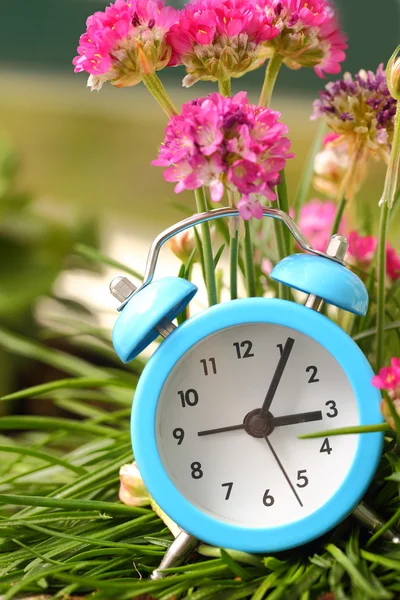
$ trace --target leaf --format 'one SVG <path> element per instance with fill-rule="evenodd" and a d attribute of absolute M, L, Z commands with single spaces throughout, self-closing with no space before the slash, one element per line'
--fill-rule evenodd
<path fill-rule="evenodd" d="M 112 258 L 107 256 L 96 249 L 92 247 L 81 244 L 77 244 L 74 249 L 76 253 L 81 255 L 90 260 L 96 262 L 119 269 L 124 272 L 129 274 L 142 281 L 144 276 L 137 271 L 118 261 Z"/>
<path fill-rule="evenodd" d="M 0 445 L 0 452 L 11 453 L 22 455 L 29 456 L 42 460 L 52 465 L 57 465 L 81 475 L 85 474 L 87 472 L 85 468 L 81 466 L 77 466 L 57 457 L 32 449 L 21 446 L 14 446 Z"/>
<path fill-rule="evenodd" d="M 356 585 L 362 592 L 365 598 L 370 598 L 374 600 L 383 599 L 389 599 L 394 598 L 390 592 L 383 590 L 379 593 L 376 589 L 372 589 L 370 582 L 364 578 L 364 577 L 354 564 L 349 559 L 338 547 L 333 544 L 328 544 L 326 547 L 327 551 L 339 562 L 349 575 L 354 585 Z"/>
<path fill-rule="evenodd" d="M 0 346 L 10 353 L 32 359 L 54 367 L 72 375 L 104 378 L 104 370 L 94 366 L 84 360 L 77 357 L 53 348 L 48 348 L 38 343 L 0 327 Z"/>
<path fill-rule="evenodd" d="M 153 515 L 152 510 L 140 507 L 131 507 L 121 503 L 104 502 L 100 501 L 88 500 L 78 499 L 80 500 L 47 497 L 0 494 L 0 504 L 5 504 L 25 506 L 54 508 L 55 509 L 62 509 L 86 511 L 100 511 L 113 516 L 123 515 L 132 517 L 140 515 Z M 12 525 L 11 521 L 7 524 Z"/>
<path fill-rule="evenodd" d="M 214 267 L 215 269 L 218 265 L 220 259 L 225 248 L 225 244 L 222 244 L 218 251 L 217 252 L 214 258 Z"/>
<path fill-rule="evenodd" d="M 240 578 L 245 581 L 252 579 L 251 575 L 242 567 L 241 567 L 227 551 L 221 548 L 221 557 L 230 569 L 235 576 Z"/>
<path fill-rule="evenodd" d="M 62 389 L 72 389 L 112 387 L 119 387 L 128 389 L 132 389 L 132 384 L 123 380 L 85 377 L 80 378 L 62 379 L 24 389 L 7 395 L 0 398 L 1 401 L 20 399 L 30 397 L 35 397 L 54 391 Z"/>
<path fill-rule="evenodd" d="M 377 432 L 388 432 L 392 431 L 390 427 L 387 423 L 381 423 L 381 424 L 361 426 L 347 427 L 323 431 L 319 432 L 315 432 L 308 434 L 298 436 L 298 439 L 309 439 L 323 437 L 340 435 L 357 434 Z"/>
<path fill-rule="evenodd" d="M 6 416 L 0 418 L 0 430 L 49 430 L 51 431 L 56 429 L 65 430 L 76 432 L 87 433 L 95 435 L 102 435 L 106 437 L 115 438 L 121 437 L 121 432 L 108 427 L 93 424 L 89 422 L 84 422 L 66 418 L 27 416 Z"/>

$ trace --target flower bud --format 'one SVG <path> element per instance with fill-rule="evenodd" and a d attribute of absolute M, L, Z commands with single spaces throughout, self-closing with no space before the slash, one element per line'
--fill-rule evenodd
<path fill-rule="evenodd" d="M 397 56 L 400 50 L 400 44 L 396 49 L 389 61 L 386 70 L 386 75 L 387 83 L 391 96 L 397 100 L 400 100 L 400 57 Z"/>
<path fill-rule="evenodd" d="M 190 228 L 183 231 L 171 238 L 168 242 L 169 249 L 184 263 L 187 262 L 196 246 L 196 241 L 193 228 Z M 197 251 L 195 254 L 195 260 L 197 260 Z"/>
<path fill-rule="evenodd" d="M 145 485 L 135 462 L 131 464 L 127 464 L 120 467 L 120 482 L 119 499 L 125 504 L 129 506 L 146 506 L 151 504 L 151 497 Z"/>

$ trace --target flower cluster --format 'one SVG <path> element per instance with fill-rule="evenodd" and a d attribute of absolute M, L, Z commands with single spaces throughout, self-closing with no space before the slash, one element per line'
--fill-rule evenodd
<path fill-rule="evenodd" d="M 316 250 L 325 251 L 330 238 L 331 231 L 337 209 L 336 204 L 332 201 L 325 202 L 315 199 L 303 205 L 300 211 L 298 222 L 298 226 L 307 239 Z M 344 233 L 345 225 L 343 220 L 342 221 L 338 233 Z"/>
<path fill-rule="evenodd" d="M 349 244 L 349 248 L 348 252 L 350 261 L 356 264 L 361 268 L 368 269 L 375 255 L 378 243 L 377 238 L 370 236 L 361 236 L 355 231 L 351 231 L 348 236 Z M 392 246 L 388 243 L 386 247 L 386 273 L 390 281 L 394 281 L 400 278 L 400 257 Z"/>
<path fill-rule="evenodd" d="M 320 98 L 315 101 L 312 119 L 323 117 L 331 129 L 338 134 L 351 145 L 368 150 L 373 154 L 382 157 L 387 161 L 389 156 L 394 130 L 394 118 L 396 111 L 396 100 L 392 98 L 387 86 L 384 68 L 381 64 L 375 73 L 369 71 L 361 70 L 354 78 L 347 72 L 341 80 L 327 84 L 324 91 L 320 92 Z"/>
<path fill-rule="evenodd" d="M 268 22 L 279 30 L 279 35 L 273 37 L 267 44 L 270 56 L 274 53 L 280 53 L 288 67 L 295 69 L 302 67 L 313 67 L 318 76 L 323 78 L 325 73 L 336 74 L 340 72 L 340 64 L 345 58 L 345 51 L 347 47 L 347 38 L 340 30 L 333 6 L 328 0 L 255 0 Z"/>
<path fill-rule="evenodd" d="M 217 93 L 185 103 L 179 116 L 172 116 L 166 129 L 165 140 L 160 150 L 158 159 L 153 161 L 153 165 L 165 167 L 164 177 L 167 181 L 176 182 L 175 192 L 179 193 L 185 189 L 193 190 L 205 185 L 209 187 L 212 201 L 217 202 L 221 201 L 225 189 L 239 193 L 241 197 L 238 207 L 243 218 L 248 219 L 252 216 L 262 218 L 262 208 L 256 196 L 263 196 L 270 200 L 276 200 L 274 188 L 280 180 L 279 172 L 285 167 L 286 160 L 294 155 L 289 153 L 290 143 L 289 138 L 284 137 L 288 130 L 287 126 L 279 122 L 280 113 L 250 104 L 244 91 L 231 98 L 227 98 Z"/>
<path fill-rule="evenodd" d="M 377 388 L 386 390 L 393 403 L 397 413 L 400 414 L 400 358 L 393 357 L 391 361 L 391 366 L 382 368 L 379 372 L 379 374 L 373 377 L 372 384 Z M 383 398 L 381 405 L 382 413 L 385 419 L 393 428 L 395 427 L 394 420 L 391 414 L 387 401 Z"/>
<path fill-rule="evenodd" d="M 279 33 L 278 29 L 272 25 L 256 8 L 252 0 L 195 0 L 187 4 L 181 13 L 178 21 L 171 29 L 168 38 L 173 50 L 170 66 L 184 64 L 188 75 L 183 80 L 183 86 L 189 87 L 199 80 L 223 81 L 233 77 L 239 77 L 263 64 L 268 56 L 264 43 Z"/>
<path fill-rule="evenodd" d="M 178 12 L 171 7 L 165 7 L 162 0 L 116 0 L 116 2 L 107 7 L 104 12 L 97 12 L 88 18 L 86 31 L 80 38 L 77 57 L 73 61 L 75 72 L 87 71 L 89 75 L 88 86 L 92 89 L 100 89 L 105 81 L 109 81 L 116 87 L 134 86 L 142 81 L 143 77 L 163 68 L 170 62 L 172 51 L 166 40 L 167 33 L 177 19 Z"/>

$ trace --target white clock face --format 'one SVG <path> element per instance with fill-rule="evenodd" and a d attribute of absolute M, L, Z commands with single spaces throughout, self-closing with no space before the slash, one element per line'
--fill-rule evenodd
<path fill-rule="evenodd" d="M 193 346 L 173 368 L 165 383 L 159 399 L 156 417 L 156 439 L 161 460 L 173 484 L 194 505 L 204 512 L 221 521 L 247 527 L 264 528 L 292 523 L 314 513 L 334 495 L 346 477 L 354 460 L 359 436 L 346 436 L 301 440 L 298 435 L 329 429 L 360 424 L 355 396 L 346 374 L 328 351 L 311 338 L 291 328 L 264 323 L 253 323 L 222 329 Z"/>

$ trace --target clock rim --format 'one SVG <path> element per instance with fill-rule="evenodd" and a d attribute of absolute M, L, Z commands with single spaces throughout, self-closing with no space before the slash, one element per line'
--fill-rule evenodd
<path fill-rule="evenodd" d="M 313 513 L 295 522 L 273 527 L 247 527 L 221 521 L 190 503 L 171 481 L 158 453 L 156 434 L 156 415 L 158 400 L 164 384 L 173 367 L 191 347 L 219 330 L 238 325 L 262 322 L 289 327 L 303 333 L 322 345 L 337 361 L 347 376 L 354 392 L 360 417 L 360 425 L 369 425 L 382 422 L 382 416 L 379 409 L 380 393 L 371 383 L 373 372 L 368 361 L 358 346 L 340 327 L 323 315 L 296 303 L 279 299 L 250 298 L 235 300 L 209 308 L 187 320 L 165 339 L 149 360 L 140 378 L 134 397 L 131 418 L 131 438 L 135 459 L 147 489 L 165 513 L 183 529 L 198 539 L 213 545 L 249 552 L 277 552 L 301 545 L 319 537 L 341 522 L 361 500 L 373 477 L 381 457 L 384 433 L 360 434 L 354 460 L 343 483 L 325 504 Z"/>

